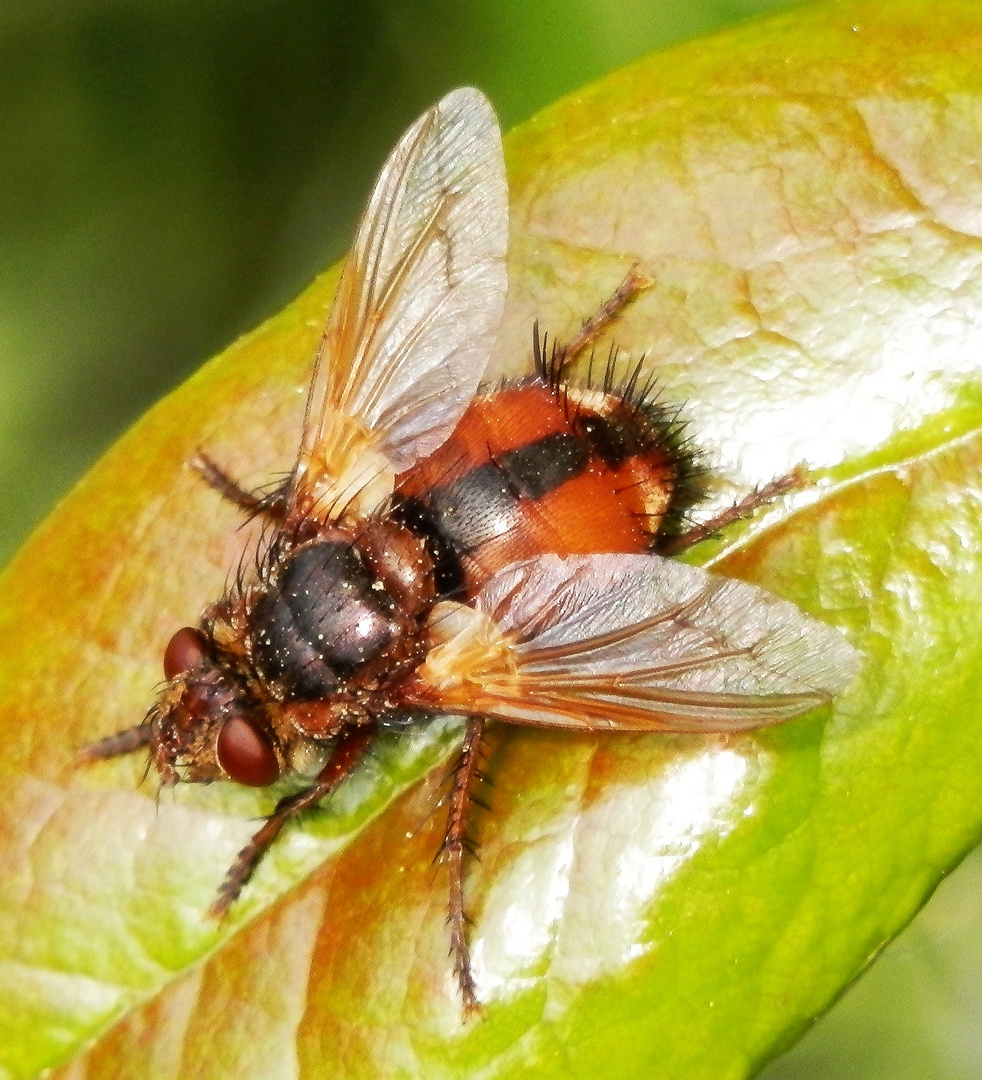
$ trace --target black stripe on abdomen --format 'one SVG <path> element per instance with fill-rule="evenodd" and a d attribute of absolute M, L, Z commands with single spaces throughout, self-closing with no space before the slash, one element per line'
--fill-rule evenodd
<path fill-rule="evenodd" d="M 588 450 L 576 436 L 566 433 L 556 433 L 502 454 L 486 463 L 471 469 L 456 481 L 431 489 L 429 500 L 435 523 L 459 553 L 468 553 L 520 526 L 522 518 L 520 499 L 539 499 L 582 471 L 589 459 Z"/>
<path fill-rule="evenodd" d="M 482 545 L 522 526 L 521 499 L 539 499 L 581 473 L 589 463 L 590 451 L 585 441 L 573 434 L 559 432 L 521 446 L 473 468 L 451 483 L 433 487 L 424 497 L 404 499 L 396 508 L 395 514 L 403 524 L 426 541 L 437 565 L 438 588 L 443 594 L 452 591 L 444 587 L 445 582 L 462 583 L 463 577 L 459 557 L 475 551 Z"/>
<path fill-rule="evenodd" d="M 589 450 L 582 440 L 573 434 L 559 432 L 505 453 L 494 462 L 500 467 L 517 496 L 538 499 L 557 488 L 583 471 L 589 462 Z"/>

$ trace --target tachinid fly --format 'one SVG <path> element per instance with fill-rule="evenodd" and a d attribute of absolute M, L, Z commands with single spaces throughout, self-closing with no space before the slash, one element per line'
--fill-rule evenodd
<path fill-rule="evenodd" d="M 356 765 L 381 721 L 450 711 L 469 717 L 462 754 L 452 782 L 444 854 L 449 870 L 451 954 L 466 1013 L 479 1008 L 469 957 L 462 886 L 468 807 L 486 721 L 593 731 L 662 732 L 737 731 L 780 722 L 829 701 L 855 673 L 859 656 L 838 632 L 765 591 L 666 558 L 789 487 L 792 478 L 779 480 L 711 521 L 685 531 L 684 512 L 698 499 L 700 474 L 674 420 L 632 376 L 618 385 L 609 367 L 600 385 L 570 386 L 565 369 L 649 282 L 636 270 L 565 349 L 549 349 L 535 332 L 536 376 L 479 395 L 506 295 L 507 189 L 499 128 L 487 99 L 471 88 L 450 93 L 406 132 L 382 170 L 346 263 L 317 356 L 296 464 L 272 495 L 252 495 L 203 454 L 195 464 L 209 484 L 269 525 L 257 572 L 205 609 L 198 626 L 178 629 L 164 651 L 165 685 L 144 723 L 93 745 L 86 756 L 99 760 L 146 747 L 163 785 L 224 779 L 263 787 L 317 759 L 326 763 L 307 789 L 282 800 L 229 871 L 212 911 L 221 915 L 233 902 L 286 821 L 327 796 Z"/>

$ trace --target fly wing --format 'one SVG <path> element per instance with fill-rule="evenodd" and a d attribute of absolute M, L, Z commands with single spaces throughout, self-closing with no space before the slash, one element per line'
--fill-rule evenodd
<path fill-rule="evenodd" d="M 367 447 L 398 473 L 433 451 L 447 438 L 479 386 L 500 321 L 507 287 L 505 264 L 508 227 L 507 187 L 499 127 L 490 104 L 478 90 L 465 87 L 451 92 L 410 127 L 387 160 L 360 223 L 338 287 L 319 350 L 307 404 L 303 435 L 293 479 L 293 499 L 308 508 L 320 502 L 316 489 L 329 477 L 338 478 Z"/>
<path fill-rule="evenodd" d="M 436 692 L 442 707 L 491 716 L 512 723 L 591 730 L 676 731 L 734 731 L 778 723 L 831 700 L 855 675 L 862 656 L 834 629 L 758 587 L 653 555 L 600 555 L 565 558 L 549 555 L 508 567 L 486 582 L 475 603 L 491 632 L 489 645 L 460 651 L 456 671 Z M 441 667 L 431 654 L 422 672 Z"/>

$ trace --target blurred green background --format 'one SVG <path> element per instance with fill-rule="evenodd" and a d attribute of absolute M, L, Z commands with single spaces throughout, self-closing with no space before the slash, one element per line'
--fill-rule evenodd
<path fill-rule="evenodd" d="M 785 0 L 423 0 L 117 0 L 5 0 L 0 17 L 0 562 L 5 562 L 54 501 L 134 418 L 209 356 L 284 304 L 340 254 L 377 168 L 405 124 L 455 84 L 474 83 L 490 94 L 506 129 L 570 90 L 652 50 L 788 4 Z M 956 1079 L 982 1077 L 982 857 L 977 853 L 943 887 L 911 928 L 792 1052 L 770 1066 L 768 1078 Z"/>

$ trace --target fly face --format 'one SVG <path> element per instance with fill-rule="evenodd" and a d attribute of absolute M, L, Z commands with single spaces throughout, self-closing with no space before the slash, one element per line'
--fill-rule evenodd
<path fill-rule="evenodd" d="M 226 779 L 251 786 L 267 786 L 277 780 L 286 766 L 284 750 L 234 663 L 216 649 L 213 637 L 196 628 L 184 627 L 173 635 L 164 654 L 164 670 L 168 680 L 144 725 L 151 759 L 165 787 L 180 781 L 199 782 Z"/>
<path fill-rule="evenodd" d="M 500 132 L 489 103 L 475 90 L 450 93 L 408 130 L 383 168 L 345 264 L 315 363 L 297 459 L 287 481 L 273 495 L 253 495 L 204 455 L 195 462 L 206 481 L 268 527 L 255 575 L 242 575 L 230 593 L 206 609 L 199 627 L 177 631 L 164 653 L 166 684 L 146 723 L 91 746 L 87 757 L 99 760 L 146 746 L 163 783 L 225 779 L 263 787 L 318 760 L 323 766 L 305 789 L 283 798 L 230 868 L 210 913 L 224 915 L 287 820 L 328 796 L 357 764 L 378 724 L 406 714 L 453 712 L 468 716 L 467 732 L 448 798 L 449 818 L 443 852 L 449 873 L 451 953 L 465 1012 L 480 1008 L 470 962 L 462 889 L 468 810 L 487 720 L 591 732 L 741 731 L 784 721 L 828 701 L 851 679 L 859 656 L 838 632 L 761 589 L 664 558 L 799 482 L 783 477 L 706 524 L 684 531 L 681 518 L 698 496 L 699 472 L 676 420 L 636 373 L 618 388 L 609 369 L 601 392 L 567 387 L 566 368 L 650 281 L 635 270 L 568 347 L 545 362 L 536 338 L 539 378 L 477 396 L 505 303 L 508 205 Z"/>

